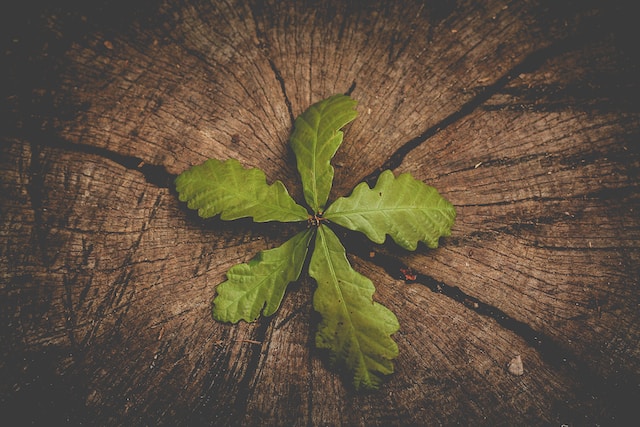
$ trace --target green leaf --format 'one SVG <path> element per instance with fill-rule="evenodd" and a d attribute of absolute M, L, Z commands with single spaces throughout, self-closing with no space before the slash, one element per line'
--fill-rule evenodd
<path fill-rule="evenodd" d="M 257 256 L 248 263 L 239 264 L 232 267 L 227 273 L 227 280 L 216 287 L 217 295 L 214 299 L 213 317 L 218 321 L 235 323 L 241 320 L 249 322 L 256 320 L 262 311 L 265 316 L 272 315 L 279 307 L 283 298 L 287 285 L 299 278 L 313 233 L 312 228 L 299 233 L 279 247 L 259 252 Z"/>
<path fill-rule="evenodd" d="M 358 184 L 349 197 L 342 197 L 335 201 L 325 213 L 324 218 L 352 230 L 363 232 L 371 240 L 376 243 L 384 243 L 386 233 L 390 235 L 397 244 L 409 250 L 415 250 L 420 240 L 432 248 L 437 248 L 440 236 L 449 236 L 456 215 L 455 208 L 433 188 L 414 178 L 409 173 L 401 174 L 396 179 L 391 171 L 386 170 L 379 177 L 376 186 L 372 189 L 365 183 Z"/>
<path fill-rule="evenodd" d="M 343 140 L 343 133 L 339 130 L 348 123 L 355 119 L 358 113 L 354 109 L 358 102 L 345 95 L 338 94 L 330 97 L 311 106 L 295 120 L 294 127 L 290 140 L 291 146 L 296 156 L 298 170 L 301 177 L 305 199 L 315 214 L 322 211 L 328 198 L 332 185 L 334 170 L 330 162 Z"/>
<path fill-rule="evenodd" d="M 278 221 L 283 222 L 304 221 L 309 217 L 305 208 L 295 203 L 282 183 L 277 181 L 271 185 L 267 185 L 265 174 L 257 168 L 245 169 L 235 158 L 224 161 L 209 159 L 205 163 L 193 167 L 179 175 L 176 179 L 176 187 L 180 200 L 188 202 L 189 208 L 198 210 L 198 214 L 203 218 L 208 218 L 219 214 L 222 220 L 231 220 L 246 217 L 252 217 L 257 222 Z"/>
<path fill-rule="evenodd" d="M 335 234 L 327 226 L 320 226 L 315 241 L 315 247 L 310 262 L 309 273 L 318 283 L 313 299 L 313 308 L 323 316 L 316 335 L 316 347 L 330 350 L 332 361 L 343 364 L 353 372 L 355 388 L 373 389 L 378 387 L 382 379 L 381 375 L 387 375 L 393 372 L 392 360 L 398 356 L 398 347 L 390 336 L 400 328 L 396 316 L 384 306 L 373 301 L 372 296 L 376 289 L 369 279 L 353 270 L 347 259 L 344 248 Z"/>

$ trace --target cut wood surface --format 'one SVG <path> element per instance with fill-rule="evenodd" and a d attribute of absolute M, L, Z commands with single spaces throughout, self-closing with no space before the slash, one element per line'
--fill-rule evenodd
<path fill-rule="evenodd" d="M 633 17 L 623 3 L 530 1 L 324 2 L 228 1 L 63 2 L 57 7 L 44 2 L 2 17 L 2 117 L 0 162 L 0 413 L 23 424 L 156 425 L 620 425 L 640 415 L 640 140 L 639 66 Z M 294 224 L 201 220 L 178 200 L 172 180 L 181 172 L 210 158 L 237 159 L 246 166 L 264 169 L 269 183 L 281 179 L 296 200 L 304 201 L 289 140 L 294 118 L 312 104 L 335 93 L 347 93 L 357 100 L 359 117 L 345 128 L 345 140 L 333 161 L 336 171 L 330 201 L 348 194 L 362 180 L 372 184 L 383 169 L 409 173 L 435 188 L 456 206 L 458 215 L 451 235 L 434 251 L 422 245 L 413 253 L 388 242 L 377 246 L 359 234 L 338 229 L 355 269 L 373 280 L 376 300 L 393 310 L 400 323 L 396 369 L 377 392 L 357 392 L 313 344 L 318 318 L 310 305 L 314 283 L 304 271 L 274 315 L 254 323 L 224 324 L 213 321 L 210 304 L 227 269 L 285 241 L 300 229 Z"/>

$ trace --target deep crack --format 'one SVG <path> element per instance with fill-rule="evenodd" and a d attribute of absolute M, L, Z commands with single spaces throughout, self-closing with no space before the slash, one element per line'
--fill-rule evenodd
<path fill-rule="evenodd" d="M 36 220 L 37 224 L 42 224 L 41 220 L 42 194 L 41 190 L 44 178 L 42 176 L 42 163 L 39 159 L 40 152 L 42 148 L 51 148 L 98 156 L 109 160 L 122 166 L 127 169 L 137 171 L 141 173 L 147 182 L 159 188 L 172 188 L 176 175 L 169 173 L 165 167 L 161 165 L 148 164 L 141 158 L 134 156 L 128 156 L 104 148 L 81 144 L 73 143 L 63 139 L 53 134 L 44 134 L 40 135 L 29 135 L 28 139 L 47 142 L 34 144 L 32 151 L 31 167 L 29 171 L 31 175 L 29 188 L 32 198 L 32 204 L 40 213 Z"/>
<path fill-rule="evenodd" d="M 373 187 L 380 173 L 387 169 L 397 169 L 410 152 L 447 127 L 469 115 L 492 97 L 497 94 L 512 80 L 522 74 L 531 73 L 540 67 L 551 58 L 555 57 L 584 42 L 584 37 L 573 37 L 558 42 L 533 52 L 526 57 L 518 64 L 513 67 L 505 74 L 490 85 L 483 87 L 476 96 L 462 105 L 459 109 L 425 130 L 419 135 L 411 139 L 398 148 L 378 169 L 366 176 L 363 180 Z"/>
<path fill-rule="evenodd" d="M 403 280 L 407 283 L 416 283 L 424 286 L 433 292 L 440 294 L 486 318 L 493 320 L 502 327 L 520 337 L 539 353 L 543 360 L 555 369 L 563 371 L 575 379 L 580 386 L 579 393 L 592 399 L 600 399 L 612 407 L 617 407 L 624 411 L 633 410 L 634 404 L 640 397 L 640 390 L 637 386 L 638 377 L 617 377 L 605 378 L 593 375 L 593 368 L 571 351 L 564 348 L 551 337 L 512 317 L 499 308 L 468 294 L 458 287 L 447 284 L 412 269 L 393 256 L 372 250 L 371 245 L 363 239 L 349 232 L 350 236 L 342 239 L 349 252 L 369 261 L 381 268 L 393 278 Z M 625 399 L 619 400 L 622 395 Z"/>

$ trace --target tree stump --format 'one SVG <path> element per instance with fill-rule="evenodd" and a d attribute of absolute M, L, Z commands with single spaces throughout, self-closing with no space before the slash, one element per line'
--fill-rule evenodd
<path fill-rule="evenodd" d="M 461 1 L 353 2 L 231 1 L 214 2 L 67 2 L 57 8 L 46 3 L 4 18 L 0 206 L 1 413 L 24 423 L 122 425 L 611 425 L 638 414 L 640 374 L 640 234 L 638 61 L 630 13 L 621 5 L 581 2 L 560 6 L 553 2 Z M 356 233 L 343 234 L 353 267 L 373 280 L 377 299 L 397 314 L 402 329 L 394 335 L 400 350 L 395 371 L 377 392 L 357 393 L 314 346 L 316 319 L 310 301 L 314 282 L 305 274 L 292 286 L 275 316 L 230 326 L 213 321 L 210 310 L 215 288 L 231 265 L 251 259 L 260 250 L 275 247 L 298 230 L 294 225 L 201 220 L 176 199 L 174 176 L 209 158 L 235 158 L 248 167 L 261 167 L 270 182 L 281 179 L 297 201 L 303 197 L 288 139 L 294 118 L 314 102 L 336 93 L 348 93 L 358 101 L 359 117 L 345 129 L 345 141 L 334 159 L 336 170 L 331 199 L 347 194 L 362 180 L 372 183 L 383 169 L 406 172 L 436 188 L 457 207 L 458 216 L 452 234 L 435 250 L 404 251 L 391 243 L 373 245 Z"/>

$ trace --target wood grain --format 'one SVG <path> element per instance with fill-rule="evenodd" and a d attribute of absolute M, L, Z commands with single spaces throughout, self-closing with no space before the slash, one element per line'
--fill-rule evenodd
<path fill-rule="evenodd" d="M 26 423 L 62 422 L 108 425 L 619 425 L 626 416 L 637 419 L 640 377 L 640 235 L 638 62 L 630 15 L 622 4 L 483 1 L 388 2 L 194 1 L 37 4 L 14 14 L 2 24 L 3 77 L 0 158 L 0 409 Z M 331 199 L 348 194 L 359 181 L 373 182 L 383 169 L 409 173 L 435 187 L 456 206 L 458 216 L 452 235 L 435 250 L 404 251 L 390 242 L 376 246 L 358 234 L 339 229 L 354 267 L 374 281 L 377 299 L 397 314 L 402 328 L 394 336 L 401 350 L 394 373 L 378 392 L 356 393 L 313 344 L 318 318 L 309 304 L 315 283 L 305 275 L 292 286 L 276 315 L 251 324 L 226 325 L 214 322 L 209 311 L 215 288 L 231 265 L 251 259 L 259 250 L 275 247 L 299 230 L 299 225 L 201 220 L 177 200 L 172 179 L 186 168 L 210 158 L 234 158 L 265 171 L 268 181 L 282 180 L 296 200 L 304 200 L 288 138 L 294 117 L 314 102 L 335 93 L 348 93 L 359 101 L 359 117 L 345 129 L 345 141 L 334 159 L 336 173 Z M 520 355 L 524 375 L 510 373 L 507 364 Z"/>

